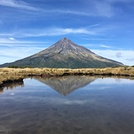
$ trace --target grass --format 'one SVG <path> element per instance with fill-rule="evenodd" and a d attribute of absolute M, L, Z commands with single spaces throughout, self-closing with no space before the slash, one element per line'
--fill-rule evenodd
<path fill-rule="evenodd" d="M 55 76 L 72 75 L 96 75 L 113 76 L 129 76 L 134 77 L 134 67 L 119 67 L 115 68 L 87 68 L 75 69 L 61 68 L 55 69 L 57 68 L 0 68 L 0 86 L 5 83 L 8 82 L 22 81 L 24 77 L 25 78 L 31 76 L 47 76 L 45 77 L 51 76 Z"/>

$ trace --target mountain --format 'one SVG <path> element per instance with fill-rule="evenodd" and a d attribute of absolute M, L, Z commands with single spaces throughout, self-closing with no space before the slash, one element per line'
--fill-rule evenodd
<path fill-rule="evenodd" d="M 58 42 L 46 49 L 40 52 L 33 55 L 17 61 L 11 63 L 7 63 L 0 66 L 2 67 L 11 66 L 16 66 L 23 67 L 27 66 L 36 67 L 42 67 L 59 68 L 85 68 L 96 67 L 94 68 L 107 67 L 119 66 L 123 65 L 122 63 L 105 58 L 98 55 L 89 50 L 84 47 L 78 45 L 74 43 L 70 40 L 66 38 L 62 38 L 62 39 L 58 41 Z"/>
<path fill-rule="evenodd" d="M 62 95 L 65 96 L 69 94 L 73 91 L 79 88 L 81 88 L 89 84 L 95 80 L 96 79 L 95 77 L 85 76 L 64 76 L 60 77 L 52 77 L 48 78 L 44 77 L 35 77 L 33 78 L 47 85 L 55 90 Z"/>

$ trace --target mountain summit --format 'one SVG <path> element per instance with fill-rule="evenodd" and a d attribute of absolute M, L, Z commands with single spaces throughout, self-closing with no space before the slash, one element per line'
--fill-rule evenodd
<path fill-rule="evenodd" d="M 2 67 L 9 66 L 18 66 L 22 67 L 26 66 L 37 67 L 42 67 L 59 68 L 86 68 L 93 67 L 97 68 L 102 67 L 106 67 L 121 66 L 122 64 L 122 63 L 105 58 L 98 55 L 89 50 L 84 47 L 78 45 L 74 43 L 70 40 L 66 38 L 62 38 L 62 39 L 58 41 L 58 42 L 46 49 L 40 52 L 26 58 L 10 63 L 3 64 Z"/>

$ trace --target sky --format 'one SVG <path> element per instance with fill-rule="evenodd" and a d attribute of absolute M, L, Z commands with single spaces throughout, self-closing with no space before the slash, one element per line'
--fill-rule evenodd
<path fill-rule="evenodd" d="M 36 53 L 47 48 L 55 43 L 62 38 L 66 37 L 71 40 L 77 44 L 85 47 L 89 49 L 95 53 L 101 56 L 115 60 L 121 62 L 126 65 L 134 65 L 134 0 L 0 0 L 0 64 L 11 62 L 21 59 Z"/>

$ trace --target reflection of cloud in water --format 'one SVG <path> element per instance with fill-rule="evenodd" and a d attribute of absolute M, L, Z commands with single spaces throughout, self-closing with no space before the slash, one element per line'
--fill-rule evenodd
<path fill-rule="evenodd" d="M 14 93 L 9 94 L 12 96 L 13 96 L 16 94 Z"/>
<path fill-rule="evenodd" d="M 100 90 L 104 90 L 111 89 L 111 86 L 102 86 L 98 88 Z"/>
<path fill-rule="evenodd" d="M 65 96 L 73 91 L 77 89 L 85 86 L 92 82 L 96 79 L 95 77 L 85 76 L 63 76 L 61 77 L 52 77 L 48 78 L 42 77 L 35 77 L 36 80 L 38 80 L 43 83 L 49 86 L 54 89 L 61 94 Z"/>
<path fill-rule="evenodd" d="M 89 101 L 84 100 L 80 101 L 81 100 L 75 100 L 73 101 L 67 100 L 63 103 L 68 105 L 77 104 L 81 104 L 79 105 L 87 103 Z"/>
<path fill-rule="evenodd" d="M 52 98 L 49 98 L 48 96 L 46 104 L 47 103 L 48 104 L 61 105 L 83 105 L 87 104 L 92 103 L 92 104 L 96 102 L 96 100 L 95 99 L 91 99 L 90 97 L 90 99 L 86 99 L 82 100 L 76 99 L 72 100 L 63 98 L 56 97 Z"/>

